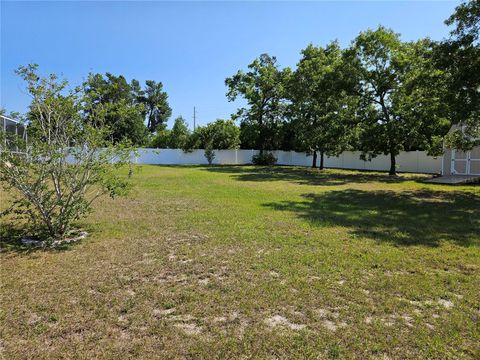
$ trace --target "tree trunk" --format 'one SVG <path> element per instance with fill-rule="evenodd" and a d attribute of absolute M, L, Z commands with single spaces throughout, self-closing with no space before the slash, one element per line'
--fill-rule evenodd
<path fill-rule="evenodd" d="M 389 175 L 393 175 L 392 176 L 396 175 L 396 159 L 394 151 L 391 151 L 390 153 L 391 165 L 389 173 Z"/>
<path fill-rule="evenodd" d="M 396 167 L 395 148 L 391 128 L 390 117 L 389 111 L 385 105 L 384 100 L 385 93 L 381 96 L 380 103 L 381 107 L 384 114 L 384 119 L 387 123 L 387 128 L 389 135 L 389 143 L 390 153 L 391 165 L 389 173 L 389 175 L 393 176 L 396 175 Z"/>
<path fill-rule="evenodd" d="M 322 150 L 320 153 L 320 168 L 318 169 L 323 170 L 324 168 L 324 153 Z"/>
<path fill-rule="evenodd" d="M 263 124 L 263 104 L 265 100 L 263 98 L 262 100 L 262 106 L 260 109 L 260 111 L 258 119 L 259 129 L 260 129 L 259 133 L 261 141 L 259 155 L 263 155 L 265 144 L 264 142 L 265 140 Z"/>
<path fill-rule="evenodd" d="M 152 131 L 151 117 L 151 113 L 149 110 L 149 113 L 147 117 L 148 118 L 147 123 L 147 129 L 150 131 Z"/>
<path fill-rule="evenodd" d="M 313 151 L 313 155 L 312 168 L 317 168 L 317 152 L 315 151 Z"/>

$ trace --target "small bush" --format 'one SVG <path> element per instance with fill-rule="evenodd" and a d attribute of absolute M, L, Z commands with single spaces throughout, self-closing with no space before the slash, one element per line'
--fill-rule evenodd
<path fill-rule="evenodd" d="M 207 160 L 209 165 L 212 165 L 212 163 L 215 157 L 215 153 L 212 148 L 209 147 L 205 149 L 204 154 L 204 155 Z"/>
<path fill-rule="evenodd" d="M 115 196 L 125 194 L 129 188 L 129 182 L 118 176 L 118 169 L 130 162 L 131 149 L 124 143 L 113 144 L 107 140 L 109 133 L 107 128 L 99 128 L 84 119 L 82 109 L 83 93 L 76 91 L 67 92 L 67 82 L 60 80 L 53 74 L 45 78 L 38 77 L 36 64 L 18 68 L 17 72 L 27 83 L 27 89 L 32 98 L 29 115 L 31 119 L 29 126 L 28 149 L 22 137 L 15 137 L 15 143 L 3 141 L 4 134 L 0 130 L 0 184 L 11 196 L 11 206 L 0 215 L 11 215 L 12 222 L 25 224 L 29 238 L 39 240 L 43 246 L 52 246 L 78 231 L 75 227 L 78 220 L 86 216 L 92 208 L 92 202 L 103 195 Z M 28 150 L 28 156 L 19 156 L 4 145 L 15 145 Z M 95 115 L 95 121 L 99 123 L 103 122 L 103 112 L 99 111 Z"/>
<path fill-rule="evenodd" d="M 267 152 L 263 152 L 252 157 L 252 163 L 255 165 L 264 165 L 268 166 L 275 165 L 277 161 L 277 158 L 271 153 Z"/>

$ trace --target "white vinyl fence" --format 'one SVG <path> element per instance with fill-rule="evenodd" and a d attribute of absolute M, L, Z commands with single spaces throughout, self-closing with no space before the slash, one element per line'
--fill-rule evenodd
<path fill-rule="evenodd" d="M 192 152 L 186 153 L 179 149 L 154 149 L 142 148 L 138 150 L 138 156 L 133 161 L 139 164 L 162 164 L 166 165 L 183 164 L 206 164 L 208 163 L 204 155 L 204 150 L 195 150 Z M 390 167 L 390 161 L 389 156 L 382 155 L 378 156 L 370 161 L 364 161 L 360 159 L 360 152 L 345 152 L 337 157 L 325 157 L 324 167 L 351 169 L 388 171 Z M 434 157 L 428 156 L 424 151 L 413 151 L 411 152 L 402 152 L 396 157 L 398 171 L 408 172 L 431 173 L 441 173 L 442 157 Z M 214 164 L 235 165 L 242 165 L 251 163 L 252 156 L 259 152 L 256 150 L 215 150 Z M 312 162 L 312 156 L 308 156 L 304 153 L 289 151 L 273 151 L 273 153 L 278 160 L 277 164 L 284 165 L 311 166 Z M 321 161 L 318 157 L 317 164 Z"/>

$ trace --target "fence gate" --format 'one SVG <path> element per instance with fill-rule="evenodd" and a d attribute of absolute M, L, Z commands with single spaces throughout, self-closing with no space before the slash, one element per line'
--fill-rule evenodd
<path fill-rule="evenodd" d="M 475 175 L 480 175 L 480 146 L 478 146 L 473 149 L 470 152 L 469 162 L 469 166 L 470 174 Z"/>
<path fill-rule="evenodd" d="M 465 151 L 457 150 L 453 149 L 451 153 L 451 168 L 453 174 L 466 175 L 480 175 L 480 147 L 476 147 L 470 151 Z"/>

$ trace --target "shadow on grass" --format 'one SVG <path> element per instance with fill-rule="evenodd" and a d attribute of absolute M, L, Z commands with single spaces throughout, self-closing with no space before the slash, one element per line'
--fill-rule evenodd
<path fill-rule="evenodd" d="M 326 186 L 335 186 L 350 183 L 364 183 L 371 182 L 394 183 L 400 183 L 413 180 L 418 181 L 424 180 L 429 177 L 424 175 L 406 174 L 402 176 L 390 176 L 386 173 L 350 170 L 346 171 L 331 169 L 321 170 L 304 167 L 293 167 L 281 166 L 263 167 L 217 166 L 205 167 L 205 170 L 218 173 L 231 174 L 234 179 L 242 181 L 287 181 L 299 184 L 304 184 Z"/>
<path fill-rule="evenodd" d="M 7 223 L 2 223 L 0 226 L 0 253 L 9 253 L 28 254 L 33 253 L 39 251 L 56 251 L 54 252 L 70 250 L 74 246 L 80 242 L 68 243 L 64 244 L 53 247 L 46 247 L 26 245 L 21 242 L 22 236 L 26 236 L 25 228 L 23 228 L 17 224 Z"/>
<path fill-rule="evenodd" d="M 304 194 L 302 201 L 287 201 L 263 205 L 276 210 L 292 212 L 317 226 L 343 226 L 349 228 L 353 234 L 372 238 L 379 242 L 389 242 L 401 246 L 416 245 L 437 246 L 442 240 L 447 240 L 463 246 L 480 245 L 480 196 L 472 193 L 431 191 L 426 190 L 398 192 L 388 191 L 365 191 L 349 189 L 341 191 L 332 191 L 321 194 Z"/>

